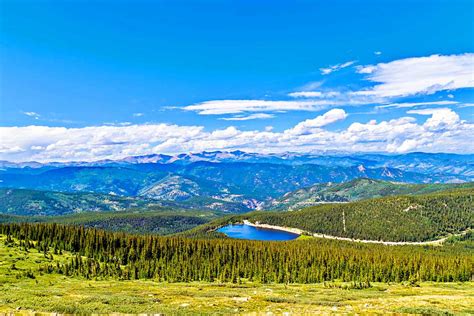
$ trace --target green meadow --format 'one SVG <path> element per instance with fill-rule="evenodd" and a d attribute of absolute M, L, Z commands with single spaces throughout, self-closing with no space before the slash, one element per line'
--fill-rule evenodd
<path fill-rule="evenodd" d="M 283 314 L 287 312 L 293 314 L 330 312 L 337 313 L 383 313 L 394 312 L 447 315 L 451 314 L 468 315 L 474 313 L 474 282 L 452 283 L 416 282 L 394 283 L 375 283 L 367 284 L 347 282 L 329 282 L 314 284 L 263 284 L 244 281 L 240 284 L 195 282 L 185 283 L 167 283 L 150 280 L 139 280 L 87 279 L 79 277 L 68 277 L 54 273 L 41 273 L 38 268 L 43 265 L 59 262 L 65 263 L 73 255 L 65 251 L 60 254 L 33 249 L 25 250 L 17 241 L 6 243 L 6 236 L 0 236 L 0 312 L 13 312 L 23 314 L 29 314 L 34 312 L 57 313 L 161 313 L 168 314 L 251 313 L 255 314 L 266 313 Z"/>

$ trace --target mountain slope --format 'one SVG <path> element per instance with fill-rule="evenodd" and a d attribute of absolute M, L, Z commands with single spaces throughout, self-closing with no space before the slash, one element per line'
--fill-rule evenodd
<path fill-rule="evenodd" d="M 225 163 L 217 163 L 200 161 L 184 165 L 176 164 L 163 164 L 151 163 L 130 165 L 126 167 L 120 166 L 108 166 L 104 167 L 92 166 L 73 166 L 57 168 L 47 167 L 36 169 L 6 169 L 0 173 L 0 187 L 18 188 L 67 192 L 90 192 L 131 196 L 146 194 L 158 199 L 173 200 L 177 201 L 196 196 L 207 196 L 225 200 L 231 195 L 240 195 L 242 200 L 249 199 L 254 199 L 259 202 L 272 198 L 278 197 L 290 191 L 310 186 L 316 183 L 335 182 L 345 182 L 356 178 L 365 177 L 394 181 L 399 181 L 419 183 L 428 183 L 442 180 L 442 177 L 434 177 L 417 173 L 403 171 L 387 167 L 379 168 L 363 168 L 359 166 L 338 167 L 309 164 L 295 165 L 239 162 Z"/>
<path fill-rule="evenodd" d="M 432 153 L 415 152 L 406 154 L 394 155 L 368 154 L 359 155 L 358 157 L 371 162 L 373 167 L 389 166 L 400 170 L 430 174 L 449 174 L 463 177 L 467 180 L 471 178 L 470 182 L 474 180 L 474 154 L 463 155 L 444 153 Z"/>
<path fill-rule="evenodd" d="M 396 196 L 366 200 L 344 204 L 329 204 L 306 208 L 299 211 L 281 212 L 277 213 L 271 212 L 255 212 L 247 218 L 252 221 L 258 221 L 274 225 L 299 228 L 314 233 L 318 233 L 344 237 L 374 240 L 397 241 L 423 241 L 428 240 L 451 233 L 458 233 L 466 229 L 474 227 L 474 189 L 470 188 L 419 196 Z"/>
<path fill-rule="evenodd" d="M 461 188 L 470 188 L 474 187 L 474 182 L 462 184 L 414 184 L 377 180 L 365 178 L 360 178 L 344 183 L 331 183 L 317 184 L 310 187 L 297 190 L 286 194 L 280 198 L 274 200 L 266 204 L 264 208 L 270 210 L 292 210 L 328 202 L 348 202 L 366 199 L 395 195 L 414 195 L 432 193 L 450 189 Z"/>
<path fill-rule="evenodd" d="M 179 210 L 172 211 L 166 210 L 158 211 L 126 212 L 92 212 L 80 213 L 57 216 L 20 216 L 0 214 L 0 223 L 48 223 L 69 224 L 112 231 L 118 231 L 132 233 L 165 235 L 172 234 L 188 230 L 205 223 L 219 216 L 215 213 L 211 212 L 194 212 Z"/>
<path fill-rule="evenodd" d="M 238 197 L 220 198 L 216 198 L 209 196 L 193 196 L 185 200 L 166 200 L 164 196 L 157 197 L 162 199 L 156 199 L 152 197 L 143 196 L 135 197 L 119 196 L 110 194 L 75 192 L 60 192 L 22 189 L 0 188 L 0 214 L 4 214 L 28 216 L 52 216 L 76 213 L 92 212 L 96 213 L 101 212 L 113 212 L 131 210 L 143 211 L 150 210 L 209 210 L 220 213 L 244 213 L 255 209 L 250 200 L 241 199 Z"/>
<path fill-rule="evenodd" d="M 328 182 L 340 183 L 359 178 L 368 178 L 396 182 L 419 183 L 456 183 L 474 180 L 474 155 L 435 154 L 417 153 L 401 155 L 357 154 L 352 155 L 332 154 L 325 155 L 285 153 L 281 154 L 263 154 L 247 153 L 239 151 L 227 152 L 216 151 L 173 155 L 153 155 L 133 157 L 115 161 L 107 160 L 91 162 L 75 162 L 42 164 L 33 162 L 19 163 L 0 162 L 0 187 L 66 192 L 89 192 L 127 196 L 143 195 L 157 200 L 169 202 L 188 202 L 193 199 L 193 206 L 206 208 L 216 200 L 227 203 L 241 203 L 243 207 L 236 204 L 232 206 L 244 209 L 259 209 L 263 203 L 275 199 L 289 192 Z M 311 193 L 321 191 L 317 188 L 307 193 L 302 191 L 297 194 L 311 198 Z"/>
<path fill-rule="evenodd" d="M 413 182 L 416 183 L 431 182 L 432 178 L 425 175 L 409 172 L 405 172 L 391 168 L 382 168 L 372 169 L 356 167 L 332 167 L 309 164 L 301 165 L 292 165 L 257 163 L 221 163 L 197 162 L 186 166 L 177 172 L 181 174 L 191 176 L 198 179 L 217 182 L 235 188 L 235 193 L 262 200 L 266 199 L 270 197 L 274 198 L 293 190 L 312 185 L 316 183 L 335 182 L 345 182 L 356 178 L 365 177 L 395 181 Z"/>
<path fill-rule="evenodd" d="M 328 204 L 310 207 L 296 211 L 278 212 L 258 211 L 242 215 L 236 215 L 216 220 L 189 232 L 190 236 L 201 236 L 214 229 L 229 223 L 241 222 L 246 219 L 251 222 L 279 226 L 297 228 L 308 232 L 341 237 L 370 240 L 397 241 L 428 241 L 474 228 L 474 188 L 452 190 L 431 194 L 412 196 L 393 196 L 340 204 Z"/>
<path fill-rule="evenodd" d="M 90 192 L 123 195 L 134 195 L 143 187 L 157 181 L 167 175 L 165 172 L 158 171 L 152 172 L 144 172 L 130 168 L 118 167 L 68 167 L 52 169 L 48 167 L 45 171 L 37 174 L 21 173 L 6 173 L 0 174 L 0 186 L 5 187 L 68 192 Z"/>
<path fill-rule="evenodd" d="M 146 208 L 159 205 L 151 201 L 142 198 L 126 197 L 112 195 L 92 193 L 71 193 L 18 189 L 0 188 L 0 213 L 16 215 L 29 215 L 27 216 L 39 215 L 43 216 L 48 215 L 60 215 L 72 213 L 86 212 L 113 211 L 122 211 L 126 209 L 137 208 Z"/>

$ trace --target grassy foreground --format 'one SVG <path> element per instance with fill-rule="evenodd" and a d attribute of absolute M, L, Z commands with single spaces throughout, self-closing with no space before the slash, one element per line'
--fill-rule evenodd
<path fill-rule="evenodd" d="M 287 285 L 281 284 L 263 285 L 255 283 L 231 284 L 207 283 L 161 283 L 150 281 L 87 280 L 80 278 L 71 278 L 56 274 L 41 274 L 38 270 L 38 266 L 47 263 L 66 260 L 71 255 L 67 253 L 55 255 L 39 253 L 36 249 L 30 249 L 28 253 L 17 245 L 5 246 L 5 236 L 0 238 L 0 313 L 15 311 L 19 313 L 40 312 L 81 313 L 164 313 L 172 314 L 205 313 L 263 313 L 272 312 L 276 314 L 290 313 L 294 314 L 324 312 L 345 313 L 374 312 L 398 312 L 432 314 L 474 314 L 474 283 L 423 283 L 414 285 L 373 283 L 370 288 L 356 289 L 349 283 L 332 283 L 308 285 Z"/>

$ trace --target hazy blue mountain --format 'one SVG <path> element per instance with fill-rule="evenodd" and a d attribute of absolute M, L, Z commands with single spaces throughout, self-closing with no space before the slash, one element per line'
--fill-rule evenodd
<path fill-rule="evenodd" d="M 406 171 L 430 174 L 445 174 L 456 175 L 466 177 L 466 179 L 474 180 L 474 155 L 463 155 L 440 153 L 410 153 L 402 155 L 378 155 L 370 154 L 359 156 L 374 163 L 371 165 L 375 167 L 387 166 Z"/>
<path fill-rule="evenodd" d="M 474 155 L 412 153 L 400 155 L 331 153 L 325 154 L 298 154 L 294 153 L 272 154 L 260 154 L 237 151 L 227 152 L 216 151 L 210 152 L 164 155 L 160 154 L 125 158 L 117 161 L 107 160 L 88 162 L 53 163 L 43 164 L 32 162 L 20 163 L 0 162 L 0 187 L 17 188 L 64 192 L 89 192 L 127 196 L 141 196 L 159 201 L 186 203 L 192 207 L 217 208 L 221 202 L 227 209 L 238 210 L 261 208 L 263 203 L 278 198 L 286 193 L 324 183 L 343 183 L 359 178 L 368 178 L 393 182 L 420 183 L 456 183 L 474 181 Z"/>
<path fill-rule="evenodd" d="M 34 189 L 45 190 L 69 192 L 91 192 L 132 196 L 137 194 L 142 188 L 163 178 L 167 174 L 159 171 L 151 173 L 144 172 L 137 170 L 121 167 L 67 167 L 51 169 L 48 166 L 45 171 L 37 174 L 25 173 L 6 173 L 0 174 L 0 186 L 5 187 Z"/>
<path fill-rule="evenodd" d="M 198 178 L 234 186 L 236 189 L 235 193 L 242 194 L 260 199 L 279 196 L 287 192 L 318 183 L 335 182 L 343 182 L 362 177 L 394 181 L 420 183 L 424 183 L 435 182 L 435 179 L 431 176 L 410 172 L 406 172 L 392 168 L 385 167 L 379 168 L 367 168 L 359 166 L 343 167 L 333 167 L 310 164 L 295 165 L 256 163 L 221 163 L 197 162 L 186 166 L 177 172 L 186 175 L 190 175 Z"/>

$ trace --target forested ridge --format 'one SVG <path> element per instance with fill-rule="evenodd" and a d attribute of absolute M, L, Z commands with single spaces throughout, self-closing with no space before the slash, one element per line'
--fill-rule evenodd
<path fill-rule="evenodd" d="M 120 196 L 115 195 L 86 192 L 78 192 L 74 193 L 45 191 L 11 188 L 0 188 L 0 198 L 2 202 L 0 205 L 0 213 L 13 215 L 42 216 L 60 215 L 92 211 L 98 211 L 102 212 L 111 211 L 121 211 L 135 208 L 146 209 L 150 207 L 159 208 L 153 201 L 141 198 Z"/>
<path fill-rule="evenodd" d="M 0 233 L 7 236 L 6 246 L 16 240 L 20 240 L 20 246 L 33 251 L 41 251 L 48 257 L 66 250 L 75 254 L 69 262 L 64 264 L 58 263 L 39 266 L 41 273 L 57 272 L 69 276 L 80 276 L 88 278 L 149 279 L 173 282 L 206 281 L 238 282 L 243 279 L 266 283 L 270 282 L 283 283 L 312 283 L 330 280 L 399 282 L 409 280 L 452 281 L 469 281 L 473 274 L 473 265 L 472 250 L 455 244 L 442 247 L 388 246 L 355 244 L 348 242 L 321 240 L 308 240 L 285 242 L 266 242 L 225 239 L 190 239 L 179 237 L 159 237 L 151 235 L 135 235 L 111 232 L 75 226 L 67 226 L 56 224 L 23 224 L 0 224 Z"/>
<path fill-rule="evenodd" d="M 460 189 L 433 194 L 414 196 L 398 196 L 379 198 L 344 204 L 327 204 L 306 208 L 298 211 L 280 212 L 255 212 L 232 218 L 232 222 L 247 219 L 251 221 L 274 225 L 299 228 L 312 233 L 320 233 L 329 235 L 359 239 L 394 241 L 423 241 L 435 239 L 451 233 L 458 233 L 474 227 L 474 189 Z"/>
<path fill-rule="evenodd" d="M 161 235 L 173 234 L 192 229 L 196 226 L 201 225 L 217 217 L 216 213 L 201 211 L 184 211 L 180 210 L 170 211 L 162 211 L 133 211 L 129 212 L 125 211 L 119 212 L 89 212 L 59 216 L 17 216 L 0 214 L 0 223 L 22 223 L 26 222 L 33 223 L 53 223 L 79 225 L 87 227 L 102 229 L 113 231 L 119 231 L 137 234 L 147 234 L 151 233 Z"/>

